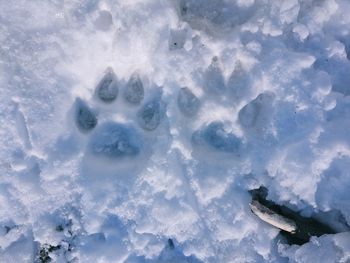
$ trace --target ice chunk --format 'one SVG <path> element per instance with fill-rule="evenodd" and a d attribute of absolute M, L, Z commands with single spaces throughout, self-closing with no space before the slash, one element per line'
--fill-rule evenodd
<path fill-rule="evenodd" d="M 165 106 L 161 99 L 156 98 L 147 103 L 138 111 L 137 115 L 137 119 L 140 126 L 142 128 L 145 130 L 151 131 L 156 129 L 159 125 L 164 116 L 165 110 Z"/>
<path fill-rule="evenodd" d="M 185 87 L 184 87 L 179 90 L 177 99 L 177 103 L 180 110 L 185 116 L 189 116 L 190 117 L 196 115 L 198 111 L 200 106 L 200 102 L 198 98 L 193 94 L 189 88 Z"/>
<path fill-rule="evenodd" d="M 134 128 L 127 126 L 123 124 L 113 122 L 105 123 L 99 127 L 93 135 L 90 144 L 91 151 L 96 155 L 112 158 L 117 158 L 129 156 L 133 156 L 137 155 L 140 151 L 141 145 L 142 144 L 141 139 Z"/>
<path fill-rule="evenodd" d="M 128 82 L 124 91 L 124 96 L 125 100 L 132 104 L 138 104 L 143 100 L 144 96 L 144 87 L 142 81 L 140 77 L 137 73 L 133 73 Z"/>
<path fill-rule="evenodd" d="M 203 127 L 197 131 L 192 135 L 192 140 L 195 145 L 203 145 L 203 144 L 207 145 L 211 148 L 219 151 L 232 153 L 236 153 L 240 149 L 241 145 L 241 140 L 232 133 L 228 132 L 224 129 L 224 123 L 217 121 L 209 123 L 211 124 Z"/>
<path fill-rule="evenodd" d="M 76 125 L 80 131 L 85 132 L 92 130 L 97 124 L 97 118 L 95 114 L 87 105 L 84 101 L 79 98 L 77 98 L 75 102 L 75 121 Z"/>
<path fill-rule="evenodd" d="M 99 99 L 106 103 L 110 103 L 116 99 L 118 94 L 119 88 L 118 89 L 117 79 L 115 74 L 112 68 L 107 68 L 106 72 L 104 76 L 99 83 L 96 88 L 96 93 Z"/>

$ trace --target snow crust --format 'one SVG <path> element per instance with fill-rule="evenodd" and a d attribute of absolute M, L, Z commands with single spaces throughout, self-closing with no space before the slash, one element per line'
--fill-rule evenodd
<path fill-rule="evenodd" d="M 248 191 L 264 184 L 269 190 L 269 199 L 302 212 L 305 216 L 318 212 L 333 212 L 332 222 L 350 223 L 350 98 L 350 2 L 346 0 L 159 0 L 84 0 L 22 0 L 8 1 L 2 0 L 0 7 L 0 262 L 42 262 L 46 254 L 54 262 L 350 262 L 350 233 L 343 233 L 315 238 L 303 246 L 288 246 L 279 239 L 278 231 L 260 220 L 250 212 Z"/>

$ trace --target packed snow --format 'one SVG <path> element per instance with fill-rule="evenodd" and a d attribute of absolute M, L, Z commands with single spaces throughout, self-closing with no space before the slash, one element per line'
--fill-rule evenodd
<path fill-rule="evenodd" d="M 321 220 L 338 229 L 350 223 L 350 2 L 345 0 L 148 0 L 0 0 L 0 262 L 122 262 L 129 263 L 152 262 L 298 262 L 350 262 L 350 233 L 343 227 L 341 233 L 312 238 L 303 246 L 287 244 L 279 234 L 279 230 L 265 223 L 251 212 L 249 191 L 263 185 L 269 189 L 268 199 L 278 204 L 284 205 L 306 216 L 318 214 Z"/>

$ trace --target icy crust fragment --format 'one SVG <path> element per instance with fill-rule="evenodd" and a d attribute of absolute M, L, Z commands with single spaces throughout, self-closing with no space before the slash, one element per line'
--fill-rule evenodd
<path fill-rule="evenodd" d="M 79 98 L 77 98 L 75 102 L 75 121 L 76 125 L 81 132 L 87 132 L 93 129 L 97 124 L 97 118 L 95 114 L 87 105 L 84 101 Z"/>
<path fill-rule="evenodd" d="M 266 114 L 268 114 L 269 113 L 265 111 L 271 106 L 271 104 L 274 98 L 274 94 L 269 92 L 265 92 L 260 94 L 253 100 L 243 107 L 239 112 L 239 121 L 243 127 L 248 128 L 255 126 L 259 124 L 263 121 Z"/>
<path fill-rule="evenodd" d="M 132 104 L 138 104 L 143 100 L 144 96 L 144 87 L 141 79 L 139 75 L 140 74 L 135 73 L 133 74 L 132 74 L 125 88 L 123 96 L 126 101 Z"/>
<path fill-rule="evenodd" d="M 162 102 L 160 98 L 157 97 L 143 105 L 137 114 L 137 120 L 141 128 L 145 130 L 150 131 L 155 130 L 159 125 L 164 117 L 165 113 L 165 106 L 164 102 Z"/>
<path fill-rule="evenodd" d="M 198 98 L 193 94 L 189 88 L 185 87 L 184 87 L 179 90 L 177 99 L 177 103 L 180 111 L 186 116 L 191 117 L 196 115 L 198 111 L 200 106 L 200 102 Z"/>
<path fill-rule="evenodd" d="M 222 152 L 232 153 L 236 153 L 240 150 L 241 146 L 241 140 L 232 133 L 228 132 L 224 129 L 224 124 L 218 121 L 214 121 L 208 125 L 201 128 L 195 132 L 194 132 L 192 136 L 192 140 L 193 144 L 198 146 L 205 145 L 209 146 L 210 148 L 215 149 Z"/>
<path fill-rule="evenodd" d="M 95 155 L 112 158 L 118 158 L 130 156 L 134 156 L 139 154 L 142 143 L 140 137 L 137 133 L 135 129 L 129 126 L 123 124 L 112 122 L 108 122 L 100 126 L 94 133 L 90 142 L 90 149 Z"/>
<path fill-rule="evenodd" d="M 96 88 L 96 94 L 99 99 L 106 103 L 110 103 L 114 101 L 117 97 L 119 89 L 118 86 L 117 82 L 117 78 L 112 68 L 107 68 L 106 72 L 104 76 L 99 83 Z"/>

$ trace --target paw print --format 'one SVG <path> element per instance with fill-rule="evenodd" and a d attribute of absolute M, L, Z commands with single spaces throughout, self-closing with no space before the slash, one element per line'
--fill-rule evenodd
<path fill-rule="evenodd" d="M 117 98 L 119 90 L 118 85 L 118 81 L 116 76 L 114 72 L 111 68 L 107 68 L 106 72 L 104 76 L 99 83 L 96 88 L 96 96 L 103 102 L 107 103 L 111 103 Z"/>
<path fill-rule="evenodd" d="M 84 134 L 93 133 L 89 137 L 88 150 L 95 155 L 109 159 L 116 159 L 124 157 L 135 157 L 142 152 L 144 144 L 144 137 L 158 129 L 167 117 L 167 104 L 163 98 L 162 90 L 158 87 L 152 95 L 152 89 L 146 93 L 144 81 L 138 72 L 134 72 L 126 82 L 119 81 L 113 69 L 109 67 L 95 88 L 94 100 L 105 105 L 111 105 L 121 99 L 131 113 L 131 119 L 126 115 L 127 122 L 117 122 L 102 118 L 102 123 L 99 123 L 99 118 L 95 110 L 79 97 L 75 102 L 75 123 L 79 131 Z M 241 138 L 237 137 L 231 130 L 227 128 L 225 120 L 216 119 L 197 125 L 197 129 L 193 130 L 190 139 L 192 147 L 198 149 L 206 149 L 213 152 L 221 152 L 230 154 L 239 153 L 243 145 Z M 262 93 L 242 107 L 238 112 L 238 124 L 245 130 L 250 129 L 263 124 L 266 118 L 266 105 L 271 103 L 273 99 L 273 94 L 267 93 Z M 201 99 L 194 94 L 189 87 L 182 87 L 178 89 L 176 100 L 177 109 L 183 118 L 195 121 L 203 106 Z M 204 84 L 203 91 L 213 95 L 224 95 L 228 93 L 218 58 L 214 57 L 203 75 Z M 243 70 L 240 63 L 238 69 L 235 69 L 229 80 L 230 86 L 234 86 L 234 76 L 238 75 L 239 85 Z"/>
<path fill-rule="evenodd" d="M 97 124 L 97 119 L 96 115 L 90 108 L 82 99 L 78 98 L 75 101 L 75 119 L 76 125 L 80 131 L 84 133 L 89 131 L 93 129 Z"/>
<path fill-rule="evenodd" d="M 213 149 L 223 152 L 234 153 L 238 152 L 238 151 L 241 146 L 241 140 L 236 136 L 232 133 L 225 130 L 222 122 L 218 121 L 214 121 L 206 125 L 205 125 L 195 132 L 193 133 L 192 140 L 195 145 L 201 146 L 205 145 Z"/>
<path fill-rule="evenodd" d="M 75 124 L 79 132 L 88 136 L 88 150 L 95 156 L 107 159 L 117 159 L 125 157 L 135 157 L 141 153 L 144 145 L 144 135 L 155 131 L 162 123 L 166 117 L 167 106 L 162 97 L 162 91 L 158 88 L 152 95 L 152 91 L 146 94 L 144 84 L 139 73 L 134 72 L 126 82 L 119 81 L 112 68 L 109 67 L 97 85 L 93 95 L 93 100 L 104 105 L 112 105 L 120 99 L 129 109 L 133 111 L 133 118 L 128 122 L 117 122 L 110 120 L 102 120 L 100 124 L 99 116 L 104 114 L 103 110 L 97 114 L 97 110 L 87 104 L 90 104 L 80 98 L 76 98 L 74 105 L 74 116 Z M 193 118 L 198 112 L 201 106 L 199 98 L 187 87 L 183 87 L 179 89 L 177 97 L 177 106 L 179 110 L 185 118 Z"/>

